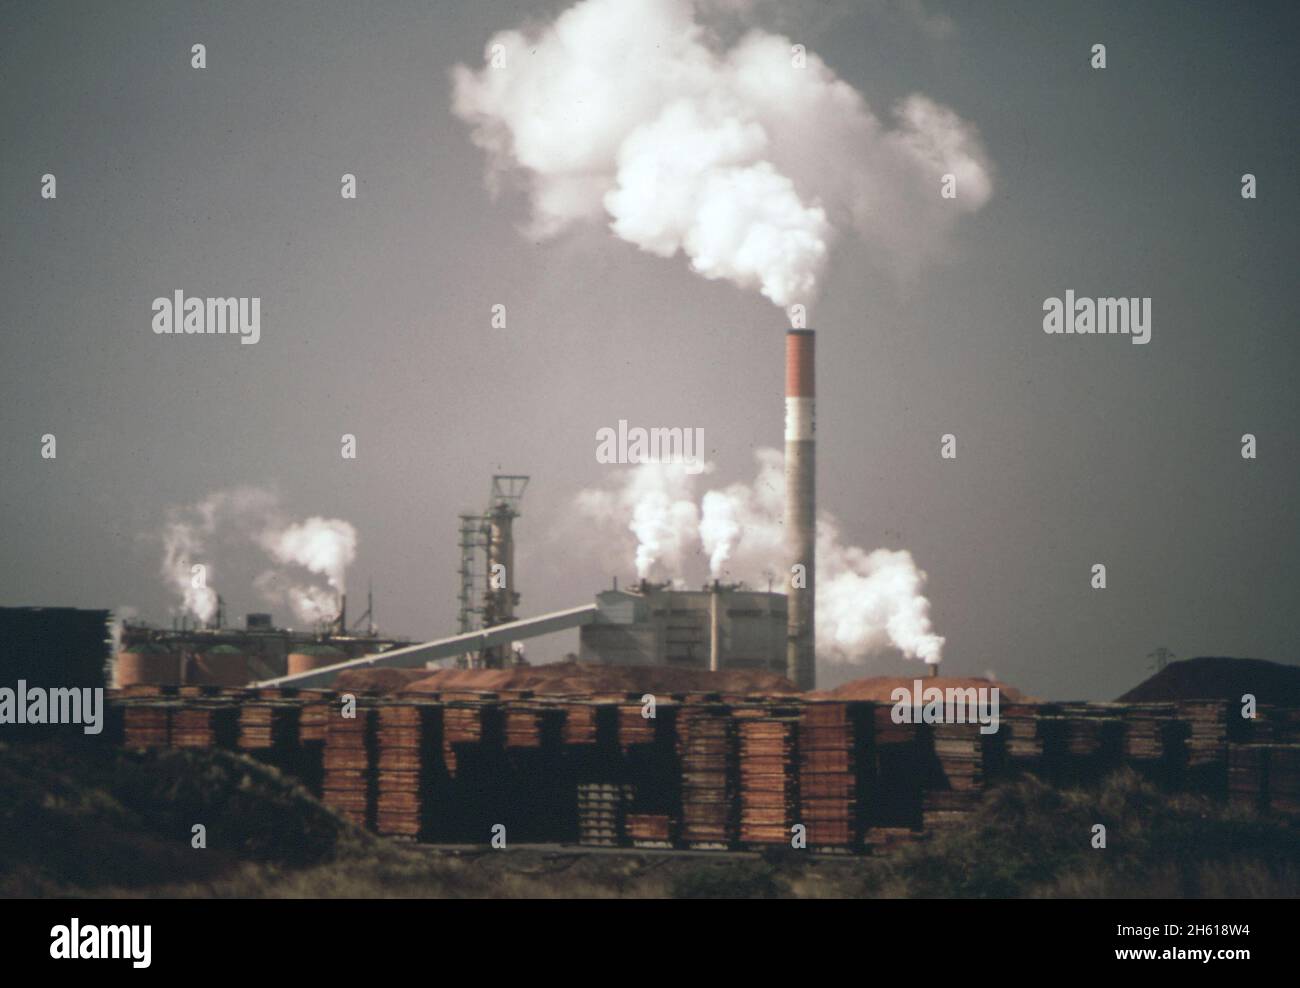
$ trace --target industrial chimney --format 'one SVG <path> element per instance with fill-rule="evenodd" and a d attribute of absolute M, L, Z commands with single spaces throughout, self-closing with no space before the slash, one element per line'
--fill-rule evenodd
<path fill-rule="evenodd" d="M 813 330 L 793 329 L 786 333 L 785 460 L 786 492 L 785 526 L 790 568 L 787 613 L 787 677 L 801 690 L 815 689 L 815 581 L 816 559 L 815 448 L 815 338 Z"/>

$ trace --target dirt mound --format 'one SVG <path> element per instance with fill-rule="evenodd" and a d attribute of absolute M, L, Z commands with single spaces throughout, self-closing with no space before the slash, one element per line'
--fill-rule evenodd
<path fill-rule="evenodd" d="M 128 889 L 169 883 L 208 882 L 251 861 L 283 867 L 305 867 L 333 859 L 341 850 L 369 845 L 371 837 L 347 824 L 293 781 L 250 759 L 225 751 L 125 751 L 101 745 L 48 743 L 0 746 L 0 897 L 77 894 L 100 888 Z M 195 822 L 205 826 L 207 847 L 197 854 L 191 844 Z"/>
<path fill-rule="evenodd" d="M 436 692 L 457 690 L 488 691 L 531 690 L 538 694 L 564 695 L 602 693 L 643 692 L 664 693 L 706 691 L 752 695 L 798 695 L 798 690 L 787 679 L 774 673 L 757 670 L 726 670 L 715 673 L 706 670 L 665 667 L 617 666 L 569 662 L 495 670 L 442 669 L 438 671 L 385 669 L 347 671 L 339 675 L 334 688 L 340 690 L 374 690 L 380 692 Z"/>
<path fill-rule="evenodd" d="M 808 695 L 812 698 L 847 700 L 864 700 L 887 703 L 893 703 L 892 692 L 900 687 L 912 690 L 916 679 L 921 678 L 922 688 L 937 687 L 941 689 L 954 688 L 999 688 L 999 702 L 1037 702 L 1032 698 L 1026 696 L 1016 689 L 998 681 L 971 677 L 928 677 L 880 676 L 854 680 L 828 690 L 816 691 Z"/>
<path fill-rule="evenodd" d="M 1156 702 L 1183 699 L 1220 699 L 1239 702 L 1244 693 L 1252 693 L 1258 702 L 1289 706 L 1300 706 L 1300 667 L 1281 664 L 1264 660 L 1223 657 L 1198 657 L 1172 663 L 1119 698 L 1119 702 Z"/>

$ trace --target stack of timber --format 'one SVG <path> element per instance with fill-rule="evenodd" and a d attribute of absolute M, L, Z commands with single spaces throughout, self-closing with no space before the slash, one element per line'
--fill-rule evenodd
<path fill-rule="evenodd" d="M 1156 782 L 1168 785 L 1174 785 L 1180 776 L 1185 758 L 1184 744 L 1188 734 L 1187 724 L 1179 719 L 1176 706 L 1172 703 L 1140 703 L 1128 705 L 1123 714 L 1125 729 L 1123 756 L 1126 762 L 1139 772 Z"/>
<path fill-rule="evenodd" d="M 624 783 L 611 781 L 579 781 L 576 786 L 579 844 L 591 846 L 618 846 L 624 842 L 627 787 Z"/>
<path fill-rule="evenodd" d="M 826 700 L 806 704 L 801 708 L 798 735 L 798 784 L 800 800 L 799 822 L 805 825 L 808 848 L 845 852 L 861 842 L 864 823 L 860 807 L 870 775 L 862 770 L 873 761 L 871 738 L 872 704 L 859 702 Z"/>
<path fill-rule="evenodd" d="M 682 707 L 678 722 L 678 740 L 682 773 L 682 816 L 681 839 L 690 847 L 715 849 L 728 847 L 736 838 L 736 789 L 737 773 L 734 723 L 728 706 L 702 694 L 691 697 Z"/>
<path fill-rule="evenodd" d="M 933 758 L 927 771 L 922 803 L 922 822 L 927 830 L 961 823 L 979 805 L 985 786 L 983 736 L 978 723 L 952 724 L 932 724 L 929 731 Z"/>
<path fill-rule="evenodd" d="M 1227 701 L 1217 700 L 1182 700 L 1177 703 L 1180 716 L 1188 724 L 1189 736 L 1186 745 L 1188 778 L 1193 787 L 1208 794 L 1220 797 L 1226 795 L 1227 781 L 1227 752 L 1229 725 Z"/>
<path fill-rule="evenodd" d="M 368 704 L 358 701 L 354 717 L 347 717 L 338 712 L 326 721 L 323 767 L 322 801 L 356 825 L 374 829 L 375 735 L 376 709 Z"/>
<path fill-rule="evenodd" d="M 797 786 L 797 761 L 798 715 L 791 711 L 769 717 L 739 719 L 740 771 L 740 809 L 739 838 L 742 843 L 751 845 L 790 844 L 794 824 L 798 823 L 799 797 Z"/>
<path fill-rule="evenodd" d="M 133 702 L 125 704 L 123 712 L 123 742 L 126 747 L 134 749 L 166 747 L 169 743 L 171 716 L 175 705 L 159 702 Z"/>
<path fill-rule="evenodd" d="M 304 691 L 298 698 L 302 706 L 299 725 L 299 762 L 302 768 L 302 779 L 307 788 L 319 798 L 322 794 L 324 775 L 324 754 L 327 725 L 332 718 L 340 716 L 341 708 L 331 693 L 324 691 Z"/>
<path fill-rule="evenodd" d="M 1271 811 L 1292 815 L 1300 815 L 1300 744 L 1294 743 L 1270 745 L 1268 765 L 1268 806 Z"/>
<path fill-rule="evenodd" d="M 173 747 L 208 749 L 218 747 L 232 750 L 237 746 L 239 710 L 235 705 L 206 702 L 198 703 L 190 702 L 180 706 L 174 711 L 171 722 L 170 743 Z"/>
<path fill-rule="evenodd" d="M 282 771 L 299 776 L 303 774 L 299 736 L 300 723 L 303 710 L 302 704 L 284 700 L 250 700 L 241 705 L 239 711 L 239 729 L 237 745 L 240 751 L 258 760 L 274 766 Z"/>
<path fill-rule="evenodd" d="M 635 846 L 660 847 L 669 845 L 678 838 L 682 799 L 681 766 L 677 744 L 677 727 L 681 706 L 672 698 L 658 698 L 652 708 L 630 697 L 618 706 L 618 745 L 621 756 L 621 778 L 624 784 L 627 837 Z"/>
<path fill-rule="evenodd" d="M 1269 746 L 1260 744 L 1230 744 L 1228 751 L 1228 798 L 1231 803 L 1259 810 L 1266 810 L 1268 803 L 1268 774 Z"/>
<path fill-rule="evenodd" d="M 622 841 L 626 797 L 624 789 L 625 768 L 619 745 L 619 704 L 612 698 L 601 701 L 593 699 L 564 701 L 565 772 L 562 777 L 562 787 L 571 797 L 559 824 L 562 830 L 574 834 L 581 845 L 614 846 Z"/>
<path fill-rule="evenodd" d="M 431 838 L 439 833 L 438 812 L 446 798 L 446 780 L 441 760 L 442 706 L 433 702 L 410 701 L 379 706 L 377 714 L 377 789 L 375 822 L 376 830 L 381 834 L 411 838 Z"/>
<path fill-rule="evenodd" d="M 1043 767 L 1045 752 L 1045 742 L 1039 731 L 1039 715 L 1053 715 L 1057 709 L 1050 704 L 1006 703 L 1000 705 L 998 733 L 992 736 L 990 763 L 987 767 L 991 778 L 1003 779 L 1024 773 L 1040 773 Z"/>

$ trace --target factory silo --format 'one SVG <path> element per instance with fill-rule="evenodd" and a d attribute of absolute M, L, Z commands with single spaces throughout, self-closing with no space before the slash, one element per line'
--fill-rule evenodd
<path fill-rule="evenodd" d="M 243 651 L 233 645 L 224 644 L 213 647 L 195 658 L 190 667 L 190 674 L 188 681 L 196 684 L 229 687 L 246 685 L 249 680 L 247 656 Z"/>
<path fill-rule="evenodd" d="M 293 675 L 337 664 L 346 661 L 348 657 L 342 650 L 328 645 L 305 645 L 292 648 L 287 660 L 287 675 Z"/>
<path fill-rule="evenodd" d="M 117 654 L 114 669 L 115 684 L 118 688 L 141 684 L 172 685 L 180 683 L 180 658 L 178 654 L 158 644 L 149 642 L 139 642 L 125 647 Z"/>

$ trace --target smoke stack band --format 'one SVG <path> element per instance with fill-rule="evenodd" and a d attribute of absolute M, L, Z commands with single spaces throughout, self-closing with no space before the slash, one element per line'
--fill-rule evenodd
<path fill-rule="evenodd" d="M 785 458 L 786 500 L 785 527 L 790 563 L 787 630 L 787 677 L 803 691 L 815 688 L 815 580 L 816 558 L 815 439 L 815 338 L 813 330 L 788 330 L 786 337 Z"/>

